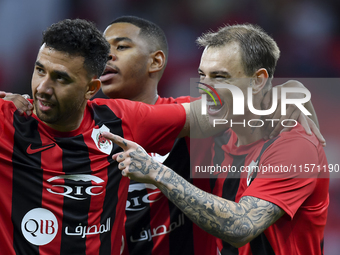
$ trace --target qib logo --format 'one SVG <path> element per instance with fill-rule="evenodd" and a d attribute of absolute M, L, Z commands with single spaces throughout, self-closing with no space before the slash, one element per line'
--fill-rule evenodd
<path fill-rule="evenodd" d="M 35 208 L 26 213 L 22 220 L 21 225 L 21 230 L 26 240 L 35 245 L 45 245 L 51 242 L 55 237 L 58 231 L 58 223 L 56 218 L 54 214 L 48 210 L 43 208 Z"/>

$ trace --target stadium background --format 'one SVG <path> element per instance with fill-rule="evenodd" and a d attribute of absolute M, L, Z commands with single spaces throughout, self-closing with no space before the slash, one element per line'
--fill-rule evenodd
<path fill-rule="evenodd" d="M 0 90 L 31 94 L 30 82 L 34 61 L 40 45 L 42 31 L 54 22 L 66 18 L 84 18 L 95 22 L 101 31 L 115 18 L 122 15 L 134 15 L 148 19 L 159 25 L 166 33 L 170 47 L 168 65 L 160 84 L 158 93 L 162 96 L 174 96 L 189 95 L 190 78 L 197 78 L 197 70 L 202 50 L 196 46 L 195 40 L 201 33 L 210 29 L 216 30 L 221 25 L 247 22 L 259 24 L 276 40 L 281 51 L 281 56 L 275 73 L 277 78 L 295 78 L 301 81 L 310 89 L 313 101 L 320 123 L 321 131 L 327 141 L 326 154 L 330 164 L 339 164 L 340 149 L 339 120 L 340 103 L 339 99 L 340 91 L 339 83 L 340 65 L 340 2 L 336 0 L 260 0 L 256 1 L 248 0 L 175 0 L 54 0 L 0 0 Z M 340 215 L 340 174 L 332 175 L 330 186 L 330 205 L 325 237 L 325 255 L 338 255 L 340 248 Z"/>

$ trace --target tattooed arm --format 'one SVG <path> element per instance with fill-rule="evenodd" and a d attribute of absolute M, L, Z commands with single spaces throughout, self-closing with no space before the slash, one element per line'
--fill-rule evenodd
<path fill-rule="evenodd" d="M 277 220 L 284 214 L 283 210 L 274 204 L 251 196 L 242 197 L 238 203 L 224 199 L 203 191 L 194 186 L 170 169 L 158 163 L 158 167 L 154 170 L 157 172 L 154 184 L 178 207 L 195 223 L 209 233 L 227 242 L 236 247 L 240 247 L 249 242 Z"/>
<path fill-rule="evenodd" d="M 118 161 L 123 175 L 140 182 L 152 183 L 159 188 L 162 192 L 196 224 L 209 233 L 227 242 L 236 247 L 240 247 L 249 242 L 280 218 L 285 213 L 282 209 L 274 204 L 254 197 L 248 196 L 244 197 L 237 203 L 222 198 L 203 191 L 194 186 L 170 169 L 155 161 L 137 144 L 108 133 L 102 133 L 105 137 L 111 140 L 123 148 L 124 152 L 113 156 L 113 159 Z"/>

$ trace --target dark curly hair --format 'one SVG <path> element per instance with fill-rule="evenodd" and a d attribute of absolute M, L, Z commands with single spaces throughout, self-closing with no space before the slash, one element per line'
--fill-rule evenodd
<path fill-rule="evenodd" d="M 66 19 L 53 24 L 43 32 L 43 37 L 42 44 L 47 43 L 45 45 L 53 48 L 58 51 L 69 53 L 71 55 L 84 57 L 84 68 L 86 69 L 90 76 L 94 76 L 98 77 L 103 73 L 109 56 L 110 46 L 102 34 L 93 23 L 86 20 L 78 19 Z"/>

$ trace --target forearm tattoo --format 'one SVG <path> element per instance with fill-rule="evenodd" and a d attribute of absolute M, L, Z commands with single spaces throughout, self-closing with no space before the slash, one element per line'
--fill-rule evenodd
<path fill-rule="evenodd" d="M 241 246 L 250 241 L 271 225 L 283 215 L 284 211 L 276 205 L 267 201 L 250 196 L 242 197 L 238 204 L 233 202 L 203 191 L 194 186 L 170 169 L 155 161 L 139 146 L 135 151 L 130 153 L 131 161 L 129 169 L 130 172 L 139 172 L 145 175 L 149 174 L 151 170 L 156 172 L 154 179 L 158 188 L 196 224 L 209 233 L 235 246 Z"/>
<path fill-rule="evenodd" d="M 194 186 L 185 180 L 170 169 L 159 164 L 158 163 L 159 171 L 156 179 L 158 188 L 196 224 L 209 233 L 235 246 L 241 246 L 250 241 L 271 225 L 284 214 L 283 210 L 274 204 L 257 198 L 248 196 L 244 197 L 237 203 L 224 199 L 203 191 Z"/>
<path fill-rule="evenodd" d="M 149 156 L 142 147 L 138 147 L 135 151 L 129 153 L 130 158 L 131 162 L 129 166 L 129 171 L 132 172 L 139 172 L 145 175 L 149 174 L 151 169 L 152 170 L 157 171 L 158 169 L 158 174 L 162 173 L 164 167 L 159 163 Z"/>
<path fill-rule="evenodd" d="M 149 159 L 147 154 L 145 152 L 141 147 L 139 147 L 135 150 L 137 151 L 130 152 L 129 155 L 131 158 L 131 163 L 129 167 L 129 171 L 132 172 L 136 172 L 138 171 L 144 174 L 144 175 L 149 173 L 149 168 L 146 168 L 146 161 Z"/>

